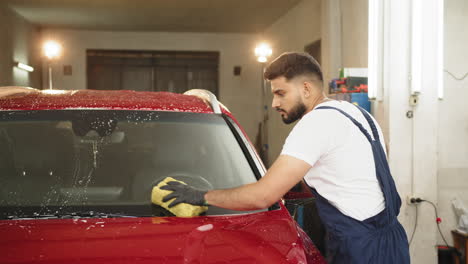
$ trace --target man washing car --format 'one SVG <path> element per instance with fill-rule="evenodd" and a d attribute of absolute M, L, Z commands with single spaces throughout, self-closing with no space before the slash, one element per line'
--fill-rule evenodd
<path fill-rule="evenodd" d="M 286 124 L 299 120 L 285 141 L 281 154 L 264 176 L 257 182 L 231 189 L 202 191 L 177 182 L 170 182 L 160 189 L 173 191 L 163 201 L 174 199 L 169 206 L 185 203 L 196 205 L 211 205 L 236 210 L 252 210 L 266 208 L 281 199 L 284 194 L 303 179 L 316 197 L 318 212 L 328 232 L 328 258 L 330 263 L 409 263 L 409 252 L 406 234 L 397 218 L 401 202 L 387 163 L 383 136 L 379 125 L 366 111 L 347 102 L 330 100 L 325 95 L 323 89 L 323 76 L 319 65 L 311 56 L 301 53 L 285 53 L 273 61 L 265 71 L 264 78 L 270 81 L 273 95 L 272 107 L 278 111 Z"/>

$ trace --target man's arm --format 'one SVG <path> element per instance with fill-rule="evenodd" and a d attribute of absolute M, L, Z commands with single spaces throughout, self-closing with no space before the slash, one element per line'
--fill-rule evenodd
<path fill-rule="evenodd" d="M 288 191 L 303 178 L 311 166 L 307 163 L 299 159 L 286 155 L 280 155 L 267 172 L 266 175 L 257 182 L 239 187 L 230 189 L 208 191 L 204 196 L 205 199 L 208 204 L 228 209 L 237 210 L 253 210 L 267 208 L 282 198 L 284 194 Z"/>

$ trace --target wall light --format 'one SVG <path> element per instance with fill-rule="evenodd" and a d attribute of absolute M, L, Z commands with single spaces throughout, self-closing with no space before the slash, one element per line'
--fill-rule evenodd
<path fill-rule="evenodd" d="M 267 88 L 266 81 L 264 78 L 265 64 L 268 60 L 268 56 L 269 58 L 272 54 L 272 49 L 267 43 L 261 43 L 256 46 L 255 51 L 255 56 L 257 57 L 257 61 L 261 63 L 261 84 L 262 92 L 261 96 L 262 112 L 263 117 L 261 121 L 260 120 L 259 132 L 261 139 L 262 145 L 260 149 L 258 150 L 261 158 L 264 164 L 269 164 L 268 153 L 269 146 L 268 143 L 268 132 L 267 128 L 268 112 L 268 104 L 266 101 Z"/>
<path fill-rule="evenodd" d="M 48 69 L 49 85 L 49 89 L 52 89 L 53 85 L 52 84 L 52 69 L 51 65 L 52 61 L 60 57 L 62 50 L 62 46 L 58 43 L 54 41 L 48 41 L 44 43 L 43 48 L 44 54 L 46 58 L 47 56 L 48 62 Z"/>
<path fill-rule="evenodd" d="M 34 70 L 34 68 L 33 67 L 26 64 L 24 64 L 20 62 L 15 62 L 15 66 L 21 69 L 29 72 L 33 72 Z"/>
<path fill-rule="evenodd" d="M 383 70 L 383 48 L 382 50 L 383 42 L 383 0 L 369 0 L 368 27 L 368 96 L 370 100 L 381 99 L 381 92 L 383 84 L 382 80 Z"/>
<path fill-rule="evenodd" d="M 411 8 L 412 17 L 411 36 L 411 94 L 416 95 L 420 94 L 422 89 L 422 54 L 423 44 L 422 40 L 423 28 L 422 22 L 423 14 L 423 5 L 422 0 L 413 0 Z"/>
<path fill-rule="evenodd" d="M 272 50 L 270 46 L 268 44 L 264 43 L 260 43 L 255 49 L 255 56 L 257 57 L 257 61 L 263 63 L 267 62 L 268 58 L 268 57 L 272 55 Z"/>
<path fill-rule="evenodd" d="M 437 25 L 437 81 L 438 97 L 441 101 L 444 96 L 444 4 L 445 0 L 437 0 L 437 5 L 436 9 L 437 9 L 436 21 Z"/>

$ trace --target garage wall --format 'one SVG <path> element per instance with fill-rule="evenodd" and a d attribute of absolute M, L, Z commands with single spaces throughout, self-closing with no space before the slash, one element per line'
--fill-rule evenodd
<path fill-rule="evenodd" d="M 377 106 L 384 122 L 388 122 L 389 132 L 389 158 L 391 170 L 399 189 L 402 200 L 406 202 L 407 196 L 413 195 L 432 202 L 440 207 L 439 190 L 440 179 L 437 174 L 439 170 L 442 151 L 438 142 L 441 134 L 453 134 L 454 126 L 445 126 L 441 128 L 442 124 L 453 117 L 442 116 L 442 105 L 447 100 L 439 101 L 437 95 L 436 79 L 438 67 L 438 63 L 436 59 L 437 43 L 435 16 L 438 9 L 436 0 L 425 1 L 422 12 L 425 14 L 421 31 L 424 43 L 421 48 L 423 54 L 422 63 L 422 89 L 416 106 L 409 106 L 411 83 L 411 3 L 405 0 L 395 0 L 388 2 L 384 9 L 385 25 L 386 31 L 384 35 L 384 71 L 383 82 L 384 98 Z M 409 240 L 414 232 L 414 238 L 410 248 L 412 263 L 437 263 L 437 251 L 435 247 L 439 242 L 434 210 L 429 203 L 422 203 L 417 206 L 403 202 L 399 218 L 408 235 Z M 446 50 L 455 48 L 446 42 Z M 409 110 L 414 116 L 408 117 Z M 442 227 L 447 223 L 443 220 Z M 417 226 L 415 231 L 416 219 Z"/>
<path fill-rule="evenodd" d="M 115 32 L 44 29 L 43 34 L 43 39 L 53 39 L 61 43 L 64 50 L 63 55 L 55 64 L 53 68 L 53 76 L 54 86 L 58 89 L 86 89 L 86 49 L 149 50 L 161 50 L 166 51 L 170 50 L 191 51 L 220 51 L 219 82 L 220 100 L 230 109 L 245 129 L 251 140 L 255 140 L 260 112 L 259 99 L 261 82 L 260 67 L 256 62 L 253 51 L 257 42 L 257 36 L 252 34 L 226 34 L 145 32 Z M 63 75 L 63 65 L 72 65 L 72 75 Z M 242 66 L 241 76 L 233 76 L 233 66 Z M 44 72 L 43 86 L 47 87 L 47 77 Z"/>
<path fill-rule="evenodd" d="M 0 43 L 0 86 L 9 86 L 14 85 L 23 86 L 40 87 L 40 60 L 39 28 L 31 24 L 24 19 L 9 8 L 4 3 L 0 2 L 0 36 L 2 36 Z M 32 73 L 14 67 L 14 61 L 18 61 L 34 67 L 35 71 Z"/>
<path fill-rule="evenodd" d="M 444 235 L 448 242 L 452 245 L 452 239 L 450 231 L 456 228 L 458 222 L 451 204 L 451 200 L 456 197 L 461 198 L 468 210 L 468 112 L 466 109 L 466 102 L 468 98 L 468 76 L 463 80 L 458 80 L 468 73 L 468 61 L 460 58 L 468 58 L 468 50 L 466 46 L 468 42 L 468 31 L 466 31 L 466 25 L 468 25 L 468 2 L 465 0 L 445 0 L 445 64 L 444 68 L 452 74 L 445 73 L 445 96 L 444 100 L 440 101 L 439 110 L 439 139 L 438 146 L 439 150 L 438 173 L 438 203 L 441 216 L 443 220 L 441 227 Z M 443 244 L 440 234 L 438 236 L 438 243 Z"/>
<path fill-rule="evenodd" d="M 385 50 L 386 54 L 384 92 L 384 101 L 375 102 L 374 114 L 382 127 L 389 147 L 389 159 L 392 172 L 404 202 L 401 209 L 400 219 L 409 237 L 414 230 L 415 216 L 415 207 L 406 205 L 406 195 L 414 194 L 435 202 L 438 206 L 443 221 L 441 227 L 448 242 L 452 244 L 450 231 L 456 227 L 456 221 L 450 201 L 455 196 L 460 197 L 468 208 L 468 195 L 466 191 L 468 187 L 468 113 L 464 107 L 468 93 L 468 77 L 463 80 L 458 80 L 446 73 L 445 77 L 446 93 L 444 101 L 438 101 L 434 85 L 435 65 L 433 56 L 426 56 L 423 71 L 426 75 L 423 86 L 425 90 L 420 97 L 420 104 L 412 109 L 408 104 L 409 96 L 410 20 L 410 6 L 407 1 L 399 0 L 388 5 L 387 14 L 389 23 Z M 331 78 L 336 77 L 338 67 L 367 67 L 367 15 L 368 3 L 364 0 L 343 1 L 337 0 L 327 0 L 322 2 L 321 34 L 322 38 L 322 61 L 325 75 Z M 466 46 L 468 35 L 462 26 L 468 24 L 468 3 L 463 0 L 446 0 L 446 35 L 445 39 L 446 61 L 445 68 L 459 78 L 468 72 L 467 61 L 459 59 L 468 57 Z M 436 263 L 437 257 L 434 245 L 444 243 L 437 231 L 432 207 L 428 204 L 421 204 L 418 209 L 418 226 L 411 249 L 411 255 L 413 263 Z M 275 112 L 270 117 L 270 157 L 276 157 L 280 151 L 284 139 L 292 126 L 284 126 Z M 427 41 L 424 50 L 427 54 L 434 54 L 433 32 L 428 25 L 424 32 Z M 286 38 L 290 34 L 286 27 L 278 27 Z M 408 120 L 406 112 L 413 109 L 415 117 Z M 280 47 L 300 48 L 294 42 Z M 427 25 L 434 22 L 427 18 Z M 430 1 L 427 5 L 433 5 L 435 1 Z"/>
<path fill-rule="evenodd" d="M 452 243 L 450 231 L 456 227 L 456 220 L 450 200 L 458 196 L 468 208 L 468 114 L 464 106 L 468 97 L 468 76 L 463 80 L 457 80 L 449 74 L 445 73 L 445 97 L 443 101 L 436 101 L 433 78 L 434 64 L 432 56 L 426 56 L 424 93 L 420 97 L 420 103 L 415 109 L 408 106 L 409 91 L 410 25 L 410 6 L 406 0 L 390 1 L 388 13 L 390 24 L 386 46 L 385 81 L 383 89 L 385 95 L 383 101 L 375 102 L 374 113 L 382 128 L 390 149 L 389 158 L 391 169 L 403 200 L 411 193 L 432 201 L 438 205 L 440 215 L 443 219 L 441 227 L 448 242 Z M 359 0 L 347 1 L 327 0 L 322 3 L 322 43 L 324 72 L 331 78 L 336 76 L 336 67 L 367 67 L 367 1 Z M 468 57 L 466 46 L 468 35 L 463 26 L 468 24 L 468 3 L 463 0 L 446 0 L 445 18 L 446 22 L 445 51 L 445 68 L 459 78 L 468 73 L 468 62 L 459 58 Z M 432 207 L 427 204 L 421 204 L 418 209 L 419 216 L 417 229 L 411 249 L 412 262 L 417 263 L 436 263 L 437 259 L 434 245 L 444 243 L 437 231 Z M 415 207 L 402 204 L 400 219 L 410 237 L 414 229 L 415 217 Z M 425 49 L 428 54 L 433 54 L 433 41 L 428 39 Z M 415 114 L 415 119 L 408 119 L 405 113 L 412 109 Z M 432 32 L 426 29 L 424 34 L 429 38 Z M 432 23 L 429 18 L 426 23 Z"/>
<path fill-rule="evenodd" d="M 322 68 L 325 80 L 325 87 L 328 87 L 328 80 L 338 77 L 338 70 L 342 67 L 367 67 L 367 35 L 368 7 L 367 0 L 349 0 L 345 1 L 335 0 L 303 0 L 281 17 L 264 32 L 263 38 L 272 45 L 274 58 L 284 52 L 289 51 L 304 51 L 304 46 L 317 40 L 321 39 L 322 55 Z M 276 111 L 271 109 L 271 95 L 268 94 L 267 101 L 269 109 L 268 131 L 269 145 L 269 165 L 273 162 L 281 151 L 285 139 L 294 125 L 285 125 Z"/>
<path fill-rule="evenodd" d="M 433 56 L 426 56 L 424 93 L 420 97 L 420 104 L 415 108 L 408 107 L 409 87 L 408 79 L 410 51 L 409 47 L 410 43 L 410 7 L 407 1 L 391 1 L 387 13 L 390 23 L 386 47 L 385 80 L 383 89 L 385 95 L 383 101 L 374 102 L 374 114 L 382 127 L 389 149 L 389 162 L 402 199 L 406 201 L 406 196 L 412 193 L 436 203 L 443 221 L 441 227 L 447 241 L 452 244 L 451 232 L 458 224 L 450 201 L 457 196 L 468 206 L 468 114 L 464 107 L 468 93 L 468 77 L 463 80 L 457 80 L 449 74 L 445 73 L 445 98 L 441 101 L 436 101 L 433 78 L 434 64 L 431 60 Z M 327 5 L 340 9 L 339 15 L 326 8 L 324 13 L 333 19 L 322 19 L 326 24 L 322 25 L 324 29 L 343 31 L 341 35 L 336 36 L 333 32 L 322 31 L 324 36 L 329 36 L 328 46 L 333 47 L 333 39 L 342 44 L 326 53 L 323 62 L 346 67 L 367 67 L 367 12 L 362 11 L 368 9 L 367 1 L 359 0 L 347 1 L 327 0 Z M 466 46 L 468 34 L 464 28 L 468 23 L 468 3 L 463 0 L 446 0 L 445 13 L 445 68 L 459 79 L 468 72 L 468 62 L 459 59 L 468 57 Z M 444 243 L 437 231 L 432 207 L 428 204 L 421 204 L 418 209 L 418 225 L 411 248 L 411 255 L 413 263 L 436 263 L 437 257 L 434 245 Z M 415 220 L 415 207 L 403 204 L 399 218 L 409 236 L 413 233 Z M 434 41 L 428 39 L 425 49 L 428 54 L 434 54 Z M 408 119 L 405 113 L 412 109 L 416 115 L 413 119 Z M 431 37 L 431 30 L 425 29 L 426 37 Z M 431 28 L 431 20 L 427 19 L 427 28 Z M 334 69 L 329 69 L 331 78 Z M 343 22 L 338 24 L 340 15 Z M 432 0 L 426 5 L 433 5 Z"/>
<path fill-rule="evenodd" d="M 322 0 L 322 21 L 322 69 L 326 80 L 338 77 L 339 72 L 339 68 L 346 67 L 367 67 L 368 37 L 368 0 Z"/>
<path fill-rule="evenodd" d="M 367 68 L 368 60 L 368 0 L 349 0 L 345 1 L 339 0 L 322 0 L 322 64 L 322 70 L 324 75 L 324 79 L 328 81 L 339 76 L 339 69 L 343 67 L 352 68 Z M 383 107 L 378 107 L 379 102 L 373 102 L 372 113 L 379 123 L 382 129 L 385 138 L 388 139 L 389 135 L 388 121 L 384 116 L 384 111 Z"/>
<path fill-rule="evenodd" d="M 341 5 L 342 26 L 341 24 L 342 34 L 341 40 L 342 46 L 342 67 L 362 67 L 366 68 L 368 63 L 368 0 L 347 0 L 345 1 L 340 1 Z"/>
<path fill-rule="evenodd" d="M 281 53 L 289 51 L 298 51 L 303 52 L 305 46 L 317 40 L 321 39 L 321 0 L 303 0 L 287 12 L 267 29 L 263 34 L 263 39 L 271 45 L 273 50 L 272 58 L 278 57 Z M 282 121 L 280 116 L 276 111 L 271 109 L 271 101 L 272 99 L 269 85 L 268 84 L 266 103 L 269 110 L 269 118 L 267 126 L 268 127 L 269 149 L 268 155 L 270 164 L 275 160 L 281 151 L 285 139 L 294 125 L 285 125 Z"/>
<path fill-rule="evenodd" d="M 387 13 L 391 22 L 384 49 L 386 54 L 384 65 L 384 100 L 378 103 L 376 108 L 381 121 L 388 124 L 389 157 L 391 169 L 403 200 L 411 194 L 433 202 L 438 206 L 439 215 L 442 219 L 441 228 L 448 243 L 452 244 L 451 230 L 456 227 L 456 218 L 450 201 L 455 197 L 460 197 L 468 208 L 468 166 L 468 114 L 465 106 L 468 93 L 468 78 L 457 80 L 449 74 L 445 72 L 445 98 L 441 101 L 437 100 L 437 94 L 435 82 L 436 70 L 435 54 L 436 46 L 433 19 L 435 1 L 427 1 L 424 7 L 426 16 L 423 33 L 424 38 L 423 87 L 417 107 L 410 107 L 408 103 L 410 85 L 408 81 L 410 76 L 410 6 L 406 0 L 390 1 Z M 410 239 L 414 231 L 417 209 L 418 213 L 417 227 L 411 247 L 412 263 L 437 263 L 437 252 L 433 246 L 444 243 L 437 230 L 434 211 L 430 204 L 423 203 L 417 207 L 403 203 L 399 217 Z M 468 35 L 462 26 L 468 24 L 468 4 L 462 0 L 445 0 L 445 64 L 444 68 L 459 78 L 468 72 L 468 62 L 459 59 L 468 55 L 465 44 L 468 40 Z M 406 117 L 406 112 L 410 110 L 414 111 L 414 117 L 410 119 Z"/>

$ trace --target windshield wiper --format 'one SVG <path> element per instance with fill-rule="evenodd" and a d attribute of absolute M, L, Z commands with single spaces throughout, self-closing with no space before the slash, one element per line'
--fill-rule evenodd
<path fill-rule="evenodd" d="M 82 212 L 63 213 L 47 214 L 43 214 L 35 213 L 31 215 L 18 215 L 20 216 L 14 215 L 6 216 L 6 219 L 11 220 L 18 220 L 41 219 L 63 219 L 86 218 L 133 218 L 138 216 L 127 215 L 118 213 L 109 213 L 90 211 L 86 211 Z"/>
<path fill-rule="evenodd" d="M 129 215 L 118 213 L 110 213 L 91 211 L 83 211 L 81 212 L 74 212 L 67 214 L 62 214 L 61 213 L 60 218 L 133 218 L 138 216 L 136 216 Z"/>
<path fill-rule="evenodd" d="M 19 220 L 38 219 L 55 219 L 59 218 L 59 216 L 55 214 L 43 214 L 35 213 L 31 215 L 18 215 L 20 216 L 14 215 L 10 215 L 5 217 L 5 219 L 12 220 Z"/>

